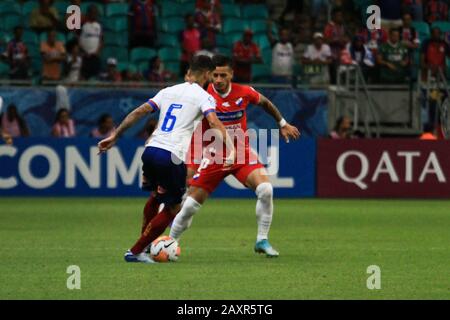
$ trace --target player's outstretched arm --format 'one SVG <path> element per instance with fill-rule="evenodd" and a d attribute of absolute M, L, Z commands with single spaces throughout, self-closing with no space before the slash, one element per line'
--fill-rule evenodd
<path fill-rule="evenodd" d="M 147 114 L 153 112 L 152 108 L 147 102 L 138 107 L 129 114 L 127 116 L 122 122 L 116 130 L 107 138 L 103 140 L 98 143 L 99 153 L 105 152 L 111 148 L 116 142 L 119 137 L 121 137 L 124 132 L 135 124 L 139 120 Z"/>
<path fill-rule="evenodd" d="M 226 146 L 226 151 L 229 151 L 226 158 L 225 162 L 225 166 L 231 166 L 234 162 L 236 154 L 235 155 L 235 150 L 233 142 L 226 129 L 222 122 L 219 120 L 215 112 L 210 112 L 206 117 L 207 120 L 209 124 L 210 128 L 214 129 L 219 130 L 220 134 L 219 139 L 222 139 L 222 142 L 224 142 Z"/>
<path fill-rule="evenodd" d="M 300 133 L 298 129 L 294 126 L 290 125 L 282 116 L 278 108 L 268 99 L 264 95 L 260 94 L 260 100 L 258 105 L 260 106 L 270 115 L 276 120 L 280 128 L 280 132 L 285 141 L 289 143 L 290 138 L 296 140 L 300 137 Z"/>

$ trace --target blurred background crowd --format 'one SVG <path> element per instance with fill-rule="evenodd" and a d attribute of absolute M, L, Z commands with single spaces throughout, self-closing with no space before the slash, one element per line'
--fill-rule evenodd
<path fill-rule="evenodd" d="M 83 0 L 61 1 L 55 0 L 24 1 L 2 0 L 0 4 L 0 47 L 1 55 L 0 78 L 42 81 L 64 81 L 74 83 L 84 80 L 93 80 L 113 82 L 139 81 L 162 82 L 176 81 L 182 78 L 190 58 L 197 54 L 211 55 L 218 52 L 233 56 L 236 82 L 254 82 L 323 84 L 334 83 L 338 64 L 360 64 L 368 83 L 401 83 L 416 79 L 421 69 L 447 69 L 449 52 L 448 41 L 450 37 L 449 7 L 447 0 L 333 0 L 289 0 L 285 1 L 255 0 L 139 0 L 118 1 L 108 0 L 87 1 Z M 69 31 L 66 26 L 66 9 L 71 4 L 81 6 L 82 26 L 80 31 Z M 366 9 L 371 4 L 380 5 L 383 29 L 369 31 L 366 26 L 367 16 Z"/>
<path fill-rule="evenodd" d="M 359 66 L 367 83 L 389 85 L 412 83 L 442 74 L 449 75 L 450 35 L 449 4 L 447 0 L 191 0 L 37 0 L 1 0 L 0 8 L 0 81 L 30 81 L 34 84 L 75 85 L 85 82 L 123 84 L 139 87 L 149 82 L 165 84 L 182 80 L 191 57 L 198 54 L 209 55 L 220 53 L 232 56 L 234 65 L 234 81 L 245 83 L 266 83 L 293 86 L 326 86 L 336 83 L 340 66 L 347 65 Z M 8 127 L 17 134 L 27 135 L 26 125 L 13 104 L 2 118 L 2 128 Z M 58 114 L 52 132 L 53 136 L 75 136 L 75 130 L 67 110 Z M 71 4 L 81 7 L 81 30 L 70 31 L 66 25 L 67 9 Z M 381 29 L 368 30 L 366 25 L 368 17 L 367 8 L 374 3 L 381 8 Z M 91 134 L 95 136 L 106 134 L 115 126 L 106 113 L 99 120 L 99 127 Z M 336 127 L 331 136 L 344 137 L 352 121 L 347 117 L 341 117 L 336 123 Z M 433 113 L 429 119 L 436 119 Z"/>

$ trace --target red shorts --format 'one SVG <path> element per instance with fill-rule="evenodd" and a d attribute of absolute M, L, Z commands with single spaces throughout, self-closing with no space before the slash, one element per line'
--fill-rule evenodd
<path fill-rule="evenodd" d="M 200 164 L 188 163 L 190 164 L 186 164 L 186 166 L 187 168 L 192 170 L 194 171 L 198 171 L 198 170 L 200 166 Z"/>
<path fill-rule="evenodd" d="M 250 173 L 257 169 L 265 167 L 261 163 L 257 162 L 253 164 L 234 164 L 231 168 L 225 169 L 223 164 L 212 163 L 206 166 L 204 161 L 201 166 L 198 166 L 197 172 L 194 176 L 189 182 L 189 185 L 192 186 L 201 188 L 205 190 L 209 193 L 212 193 L 218 186 L 227 176 L 231 174 L 235 176 L 238 181 L 245 185 L 246 180 Z M 194 167 L 190 166 L 192 168 Z"/>

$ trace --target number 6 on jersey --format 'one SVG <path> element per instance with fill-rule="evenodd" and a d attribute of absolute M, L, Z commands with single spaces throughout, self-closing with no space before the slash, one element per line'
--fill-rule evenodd
<path fill-rule="evenodd" d="M 176 116 L 171 114 L 174 110 L 175 109 L 181 109 L 183 105 L 179 104 L 171 104 L 169 107 L 165 117 L 161 128 L 163 132 L 168 132 L 172 131 L 175 125 L 176 120 Z"/>

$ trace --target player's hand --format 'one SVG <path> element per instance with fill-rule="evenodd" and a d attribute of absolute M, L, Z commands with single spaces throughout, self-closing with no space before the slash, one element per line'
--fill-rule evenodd
<path fill-rule="evenodd" d="M 289 124 L 286 124 L 285 126 L 280 129 L 281 136 L 283 137 L 287 144 L 288 142 L 289 144 L 290 139 L 297 140 L 300 136 L 301 135 L 299 131 L 296 127 Z"/>
<path fill-rule="evenodd" d="M 98 143 L 98 146 L 99 150 L 98 154 L 104 153 L 105 152 L 114 146 L 117 140 L 117 136 L 114 134 L 112 134 L 112 135 L 105 139 L 104 139 Z"/>

